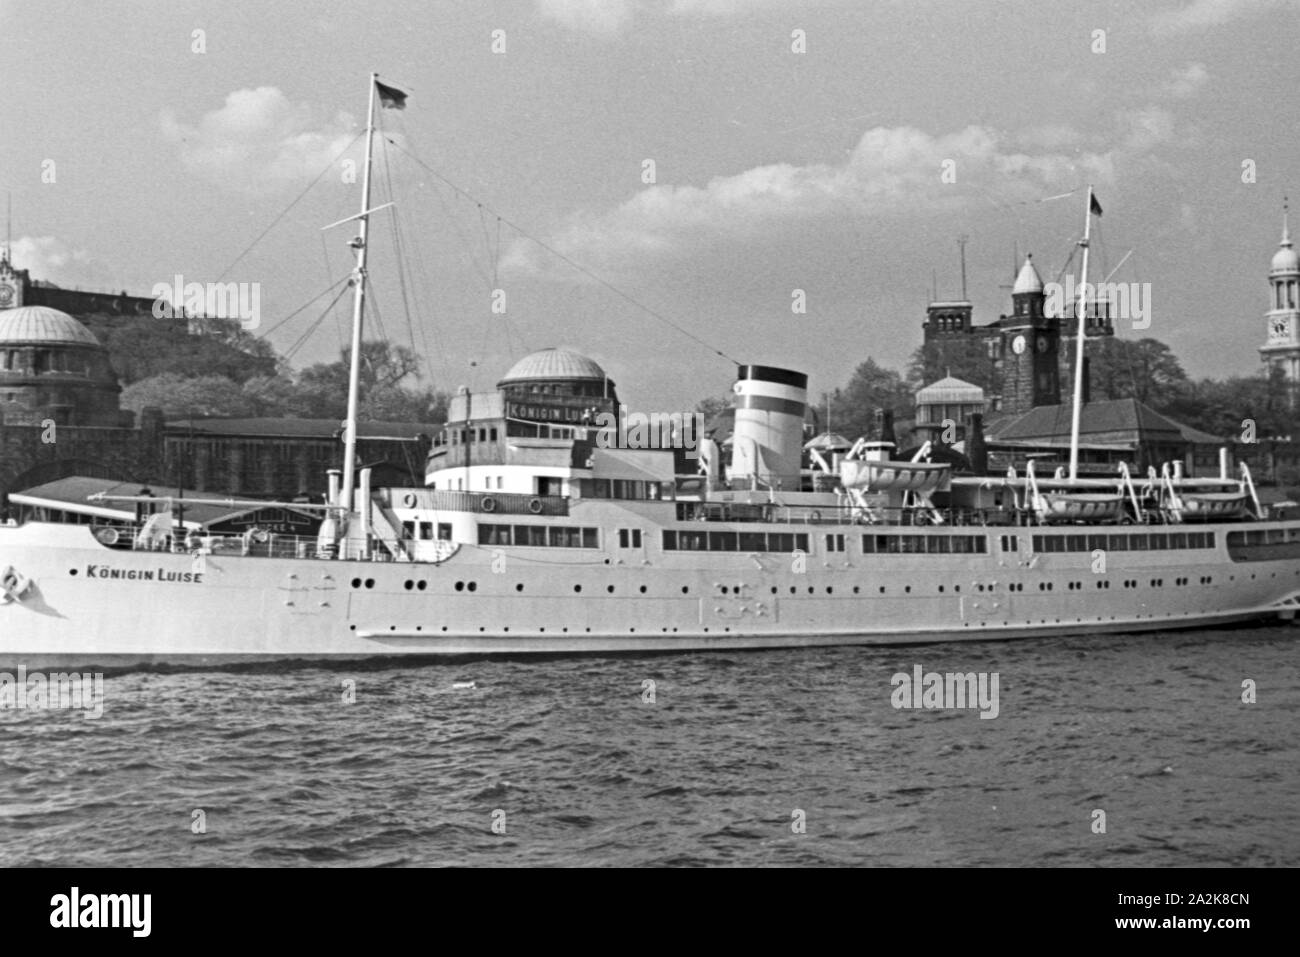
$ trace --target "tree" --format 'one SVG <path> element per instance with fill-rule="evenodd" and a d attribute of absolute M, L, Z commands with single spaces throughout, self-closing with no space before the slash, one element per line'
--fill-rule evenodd
<path fill-rule="evenodd" d="M 221 375 L 189 377 L 173 373 L 165 373 L 132 383 L 123 390 L 121 398 L 122 407 L 138 413 L 146 407 L 152 406 L 161 408 L 165 417 L 174 418 L 206 416 L 245 417 L 259 414 L 256 407 L 238 382 Z"/>
<path fill-rule="evenodd" d="M 935 340 L 924 344 L 914 351 L 909 362 L 907 380 L 913 392 L 949 375 L 983 388 L 987 396 L 998 391 L 995 372 L 995 364 L 990 354 L 988 340 L 975 336 L 965 336 L 957 339 Z"/>
<path fill-rule="evenodd" d="M 152 316 L 89 314 L 78 317 L 108 350 L 113 368 L 124 385 L 167 373 L 190 378 L 217 375 L 242 383 L 250 378 L 275 373 L 277 362 L 273 347 L 238 328 L 238 323 L 228 322 L 234 329 L 220 328 L 215 334 L 191 333 L 187 321 L 175 319 L 157 319 Z"/>
<path fill-rule="evenodd" d="M 378 340 L 363 342 L 359 372 L 359 418 L 364 420 L 444 422 L 449 402 L 449 396 L 430 387 L 415 389 L 405 383 L 419 378 L 419 357 L 410 349 Z M 319 417 L 345 417 L 349 384 L 351 347 L 343 349 L 337 362 L 312 365 L 299 375 L 297 385 L 300 397 L 307 397 Z"/>
<path fill-rule="evenodd" d="M 880 366 L 873 359 L 869 358 L 858 366 L 843 389 L 837 389 L 830 393 L 830 428 L 852 440 L 860 437 L 879 438 L 878 410 L 891 409 L 901 419 L 911 417 L 914 404 L 913 392 L 898 372 Z M 824 394 L 820 408 L 826 408 L 826 398 Z"/>
<path fill-rule="evenodd" d="M 1155 339 L 1126 340 L 1113 337 L 1106 337 L 1089 342 L 1087 351 L 1091 394 L 1094 399 L 1135 398 L 1161 411 L 1179 400 L 1180 392 L 1188 381 L 1180 362 L 1167 345 Z M 1071 352 L 1069 368 L 1073 368 L 1073 356 Z"/>
<path fill-rule="evenodd" d="M 702 415 L 705 424 L 712 422 L 717 416 L 732 409 L 733 403 L 731 394 L 720 396 L 712 396 L 702 399 L 696 403 L 694 411 Z"/>

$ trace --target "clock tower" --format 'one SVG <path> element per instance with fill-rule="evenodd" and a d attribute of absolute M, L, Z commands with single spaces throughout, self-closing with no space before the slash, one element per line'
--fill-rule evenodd
<path fill-rule="evenodd" d="M 1281 367 L 1293 390 L 1300 388 L 1300 256 L 1295 251 L 1289 232 L 1288 211 L 1285 202 L 1282 238 L 1278 250 L 1272 259 L 1269 278 L 1270 292 L 1269 309 L 1266 314 L 1266 342 L 1260 349 L 1262 359 L 1270 367 Z"/>
<path fill-rule="evenodd" d="M 0 310 L 19 307 L 23 305 L 23 295 L 25 274 L 14 269 L 9 261 L 8 246 L 0 247 Z"/>
<path fill-rule="evenodd" d="M 1027 256 L 1012 289 L 1013 311 L 1011 315 L 1002 317 L 1002 412 L 1021 413 L 1041 405 L 1056 405 L 1060 403 L 1059 326 L 1057 318 L 1047 316 L 1045 310 L 1046 300 L 1043 282 L 1032 261 L 1032 256 Z"/>

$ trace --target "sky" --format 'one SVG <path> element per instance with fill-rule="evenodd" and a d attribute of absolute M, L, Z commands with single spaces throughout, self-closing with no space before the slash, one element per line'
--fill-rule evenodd
<path fill-rule="evenodd" d="M 1015 256 L 1032 252 L 1045 281 L 1058 278 L 1083 227 L 1085 186 L 1091 182 L 1102 205 L 1090 276 L 1150 284 L 1151 328 L 1117 333 L 1167 341 L 1193 377 L 1256 374 L 1265 333 L 1268 263 L 1280 239 L 1283 195 L 1300 202 L 1300 99 L 1294 90 L 1300 0 L 1065 2 L 1061 0 L 398 0 L 382 3 L 149 0 L 133 3 L 0 0 L 0 188 L 11 195 L 14 263 L 60 285 L 143 294 L 172 279 L 259 283 L 260 329 L 296 366 L 335 359 L 346 334 L 348 298 L 324 315 L 334 292 L 297 311 L 348 274 L 354 226 L 320 228 L 360 209 L 359 163 L 370 71 L 409 94 L 405 111 L 383 110 L 372 203 L 396 202 L 372 219 L 370 329 L 424 354 L 427 384 L 488 390 L 522 354 L 551 345 L 578 350 L 600 361 L 631 408 L 672 411 L 729 391 L 736 361 L 801 369 L 815 394 L 840 386 L 867 357 L 901 370 L 919 343 L 927 301 L 960 296 L 959 236 L 966 236 L 968 294 L 980 324 L 1008 311 Z"/>

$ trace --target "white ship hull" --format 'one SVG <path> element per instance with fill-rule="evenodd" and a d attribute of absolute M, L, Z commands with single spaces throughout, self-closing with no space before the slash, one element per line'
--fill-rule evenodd
<path fill-rule="evenodd" d="M 463 548 L 442 564 L 190 555 L 105 548 L 83 526 L 34 523 L 0 529 L 0 569 L 10 565 L 31 582 L 23 597 L 0 605 L 0 669 L 175 664 L 202 666 L 231 662 L 417 655 L 599 653 L 904 644 L 1176 629 L 1293 617 L 1300 601 L 1300 545 L 1285 545 L 1244 562 L 1229 555 L 1226 536 L 1243 525 L 1196 526 L 1214 534 L 1214 548 L 1112 554 L 1107 573 L 1098 574 L 1090 553 L 1033 553 L 1029 542 L 1047 529 L 970 527 L 955 530 L 986 539 L 985 554 L 865 554 L 857 541 L 881 526 L 829 525 L 817 527 L 806 560 L 775 553 L 659 551 L 649 533 L 645 549 Z M 826 553 L 819 547 L 826 534 L 844 534 L 846 550 Z M 1296 535 L 1297 523 L 1265 522 L 1246 527 Z M 743 525 L 707 523 L 710 530 L 745 529 Z"/>

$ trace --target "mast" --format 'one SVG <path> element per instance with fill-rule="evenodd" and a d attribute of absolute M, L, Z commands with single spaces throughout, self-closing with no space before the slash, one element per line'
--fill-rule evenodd
<path fill-rule="evenodd" d="M 1093 190 L 1090 183 L 1085 210 L 1085 232 L 1080 244 L 1083 250 L 1082 269 L 1077 310 L 1078 321 L 1075 366 L 1069 470 L 1070 482 L 1077 479 L 1083 384 L 1083 367 L 1085 355 L 1086 317 L 1086 295 L 1091 222 L 1093 209 Z"/>
<path fill-rule="evenodd" d="M 354 505 L 359 387 L 368 243 L 368 230 L 372 157 L 377 89 L 377 73 L 371 72 L 362 195 L 359 236 L 353 243 L 356 248 L 356 267 L 354 273 L 354 300 L 347 413 L 345 424 L 345 443 L 340 504 L 344 510 L 344 524 Z"/>

